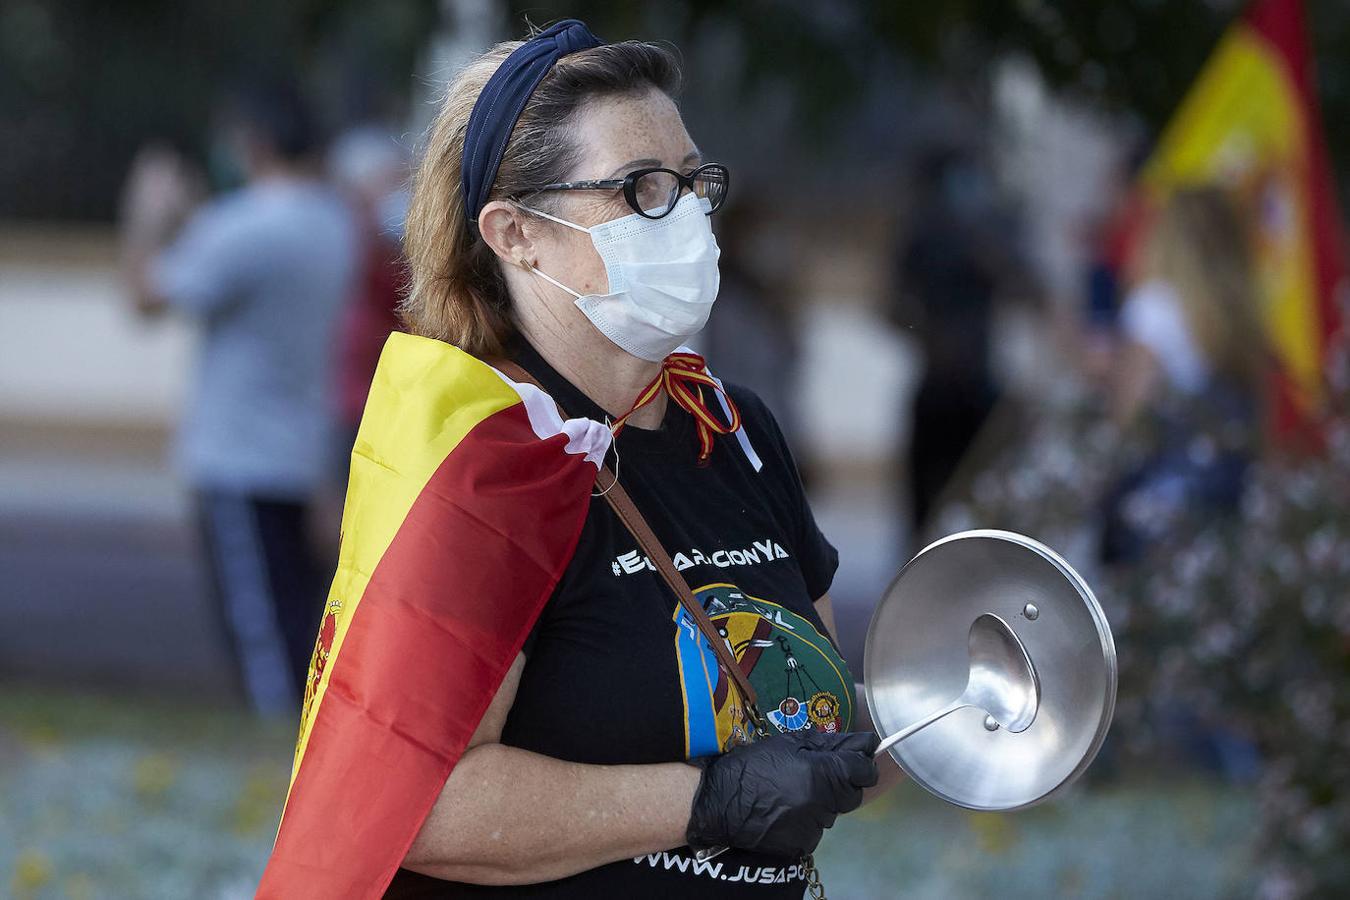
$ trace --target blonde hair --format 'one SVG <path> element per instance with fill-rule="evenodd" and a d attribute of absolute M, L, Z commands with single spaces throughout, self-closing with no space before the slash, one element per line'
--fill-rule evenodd
<path fill-rule="evenodd" d="M 1212 186 L 1181 188 L 1170 194 L 1143 247 L 1142 276 L 1166 281 L 1176 292 L 1196 343 L 1215 372 L 1253 387 L 1258 386 L 1267 365 L 1267 345 L 1260 317 L 1248 231 L 1235 203 L 1223 189 Z"/>
<path fill-rule="evenodd" d="M 499 261 L 467 221 L 460 177 L 466 128 L 473 106 L 494 71 L 522 42 L 507 42 L 496 45 L 466 65 L 449 84 L 437 116 L 429 130 L 423 156 L 415 174 L 405 239 L 411 287 L 399 310 L 406 327 L 414 334 L 446 341 L 477 357 L 500 355 L 516 332 L 514 316 Z M 513 197 L 540 185 L 563 180 L 576 163 L 578 151 L 572 134 L 574 117 L 585 103 L 597 97 L 623 95 L 653 87 L 673 96 L 679 87 L 679 66 L 671 51 L 653 44 L 631 41 L 604 45 L 563 56 L 537 86 L 518 119 L 500 163 L 489 198 Z"/>

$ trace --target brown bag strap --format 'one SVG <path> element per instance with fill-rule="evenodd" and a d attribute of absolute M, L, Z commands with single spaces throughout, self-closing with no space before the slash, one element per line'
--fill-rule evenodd
<path fill-rule="evenodd" d="M 614 512 L 640 545 L 643 551 L 712 647 L 721 667 L 734 682 L 745 706 L 749 722 L 762 733 L 767 733 L 767 723 L 759 711 L 756 691 L 736 660 L 728 643 L 717 629 L 677 568 L 672 559 L 611 469 L 605 464 L 598 473 L 597 484 Z M 536 379 L 516 363 L 508 360 L 493 360 L 492 365 L 514 380 L 543 388 Z M 559 407 L 559 413 L 568 419 L 567 413 Z"/>
<path fill-rule="evenodd" d="M 722 668 L 734 682 L 746 706 L 747 714 L 754 726 L 763 732 L 765 724 L 758 708 L 756 691 L 735 659 L 729 644 L 717 629 L 641 513 L 609 468 L 604 466 L 597 481 L 611 507 L 633 536 L 637 539 L 643 550 L 694 621 L 711 646 Z"/>

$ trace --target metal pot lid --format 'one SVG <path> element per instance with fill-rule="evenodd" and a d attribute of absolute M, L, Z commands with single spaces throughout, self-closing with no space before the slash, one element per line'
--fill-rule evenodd
<path fill-rule="evenodd" d="M 963 692 L 968 678 L 968 635 L 973 621 L 986 612 L 1002 617 L 1023 643 L 1041 682 L 1040 706 L 1032 725 L 1020 733 L 987 729 L 983 710 L 963 708 L 891 747 L 888 751 L 916 783 L 947 802 L 975 810 L 1010 810 L 1040 802 L 1074 781 L 1089 765 L 1103 741 L 1113 716 L 1117 678 L 1115 646 L 1106 618 L 1087 584 L 1061 557 L 1034 539 L 1006 531 L 976 530 L 951 535 L 928 546 L 901 570 L 876 608 L 867 635 L 864 660 L 866 700 L 879 733 L 885 737 L 949 703 Z"/>

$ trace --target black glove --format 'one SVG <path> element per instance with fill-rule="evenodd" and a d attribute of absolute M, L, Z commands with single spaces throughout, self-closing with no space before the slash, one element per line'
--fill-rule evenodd
<path fill-rule="evenodd" d="M 781 734 L 735 748 L 720 756 L 693 761 L 704 768 L 685 835 L 690 846 L 699 849 L 725 845 L 792 859 L 812 852 L 838 815 L 856 809 L 862 802 L 862 789 L 877 784 L 878 770 L 872 755 L 880 740 L 872 733 L 827 734 L 811 731 Z"/>

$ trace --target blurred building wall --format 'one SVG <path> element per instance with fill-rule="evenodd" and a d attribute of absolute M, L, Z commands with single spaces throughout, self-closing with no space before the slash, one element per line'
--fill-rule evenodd
<path fill-rule="evenodd" d="M 176 317 L 147 322 L 131 314 L 117 273 L 115 240 L 111 229 L 70 226 L 21 227 L 11 224 L 0 231 L 0 374 L 0 422 L 18 422 L 132 426 L 163 431 L 174 421 L 184 393 L 186 368 L 192 352 L 192 332 Z"/>

